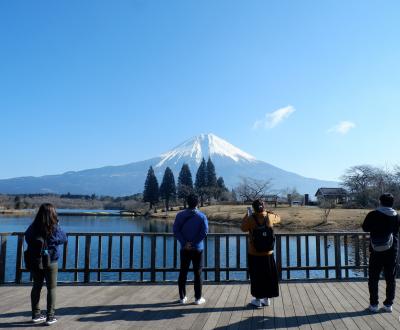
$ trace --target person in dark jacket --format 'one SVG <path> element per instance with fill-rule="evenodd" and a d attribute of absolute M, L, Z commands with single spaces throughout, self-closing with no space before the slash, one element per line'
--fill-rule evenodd
<path fill-rule="evenodd" d="M 58 260 L 60 255 L 59 246 L 67 242 L 67 237 L 65 233 L 59 225 L 56 211 L 54 206 L 50 203 L 46 203 L 41 205 L 32 224 L 28 228 L 25 233 L 25 239 L 28 245 L 28 249 L 35 250 L 44 253 L 48 253 L 50 257 L 50 262 L 49 266 L 42 269 L 35 268 L 31 270 L 33 281 L 33 286 L 31 292 L 32 322 L 37 323 L 45 321 L 48 326 L 58 321 L 55 317 L 55 306 L 58 266 Z M 42 314 L 39 306 L 41 289 L 42 289 L 44 280 L 46 280 L 47 294 L 47 313 L 46 317 Z"/>
<path fill-rule="evenodd" d="M 378 312 L 379 301 L 378 294 L 378 285 L 380 274 L 383 268 L 386 285 L 386 299 L 383 303 L 382 310 L 386 312 L 392 312 L 392 306 L 395 295 L 396 275 L 396 263 L 398 251 L 399 225 L 399 219 L 397 213 L 393 208 L 394 199 L 392 194 L 385 193 L 379 197 L 380 205 L 377 209 L 368 213 L 363 223 L 362 228 L 365 232 L 370 232 L 370 240 L 369 277 L 368 284 L 370 296 L 370 303 L 369 310 L 372 312 Z"/>
<path fill-rule="evenodd" d="M 186 294 L 186 286 L 187 274 L 189 269 L 190 263 L 193 263 L 195 300 L 195 304 L 199 305 L 205 303 L 205 300 L 202 296 L 202 273 L 204 241 L 208 232 L 208 221 L 206 216 L 196 208 L 198 204 L 198 197 L 194 194 L 190 194 L 186 199 L 188 206 L 188 208 L 178 213 L 173 226 L 173 231 L 176 238 L 179 242 L 181 246 L 180 255 L 181 264 L 178 282 L 178 286 L 180 299 L 180 303 L 186 304 L 188 300 Z"/>

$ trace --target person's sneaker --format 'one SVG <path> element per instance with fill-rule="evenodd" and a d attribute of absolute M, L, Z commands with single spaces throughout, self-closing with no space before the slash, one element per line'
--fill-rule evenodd
<path fill-rule="evenodd" d="M 393 309 L 392 310 L 392 305 L 383 305 L 383 307 L 381 309 L 383 312 L 392 313 Z"/>
<path fill-rule="evenodd" d="M 201 297 L 200 299 L 195 300 L 194 304 L 199 305 L 204 304 L 206 302 L 205 298 Z"/>
<path fill-rule="evenodd" d="M 186 295 L 184 298 L 179 300 L 180 303 L 182 304 L 186 304 L 188 299 L 187 299 Z"/>
<path fill-rule="evenodd" d="M 49 316 L 51 317 L 47 317 L 46 321 L 46 325 L 51 325 L 57 322 L 57 319 L 53 316 Z"/>
<path fill-rule="evenodd" d="M 261 303 L 265 306 L 270 306 L 270 302 L 271 303 L 269 298 L 263 298 L 262 300 L 261 298 Z"/>
<path fill-rule="evenodd" d="M 43 322 L 46 320 L 46 316 L 45 316 L 41 314 L 38 315 L 32 318 L 32 322 L 34 323 L 38 323 Z"/>
<path fill-rule="evenodd" d="M 377 313 L 378 311 L 378 305 L 370 305 L 368 309 L 369 309 L 369 311 L 373 313 Z"/>
<path fill-rule="evenodd" d="M 249 303 L 252 305 L 258 308 L 261 308 L 262 306 L 262 304 L 261 299 L 254 299 Z"/>

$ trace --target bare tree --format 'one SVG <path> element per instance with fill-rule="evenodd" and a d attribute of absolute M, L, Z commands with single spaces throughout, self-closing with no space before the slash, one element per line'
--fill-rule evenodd
<path fill-rule="evenodd" d="M 322 221 L 327 224 L 329 215 L 332 209 L 336 207 L 336 204 L 335 199 L 324 197 L 323 196 L 320 200 L 319 205 L 322 211 Z"/>
<path fill-rule="evenodd" d="M 252 201 L 259 198 L 264 198 L 267 194 L 271 187 L 271 180 L 260 180 L 248 177 L 241 177 L 241 183 L 236 187 L 235 192 L 242 200 L 244 202 Z"/>
<path fill-rule="evenodd" d="M 342 177 L 342 185 L 347 188 L 357 204 L 363 207 L 368 207 L 375 206 L 378 200 L 380 194 L 390 191 L 396 192 L 396 177 L 399 168 L 395 168 L 394 174 L 390 171 L 368 165 L 358 165 L 348 169 Z"/>

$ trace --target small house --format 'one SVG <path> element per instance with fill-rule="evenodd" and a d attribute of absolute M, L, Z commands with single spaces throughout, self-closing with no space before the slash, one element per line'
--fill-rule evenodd
<path fill-rule="evenodd" d="M 323 200 L 329 200 L 333 201 L 337 204 L 342 204 L 347 202 L 348 200 L 348 195 L 347 191 L 343 188 L 319 188 L 315 194 L 316 197 L 319 202 Z"/>

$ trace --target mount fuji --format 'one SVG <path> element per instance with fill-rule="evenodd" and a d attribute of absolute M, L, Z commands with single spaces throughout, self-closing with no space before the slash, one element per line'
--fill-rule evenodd
<path fill-rule="evenodd" d="M 336 187 L 339 183 L 332 181 L 326 181 L 304 177 L 294 173 L 283 170 L 268 163 L 256 159 L 252 156 L 213 134 L 201 134 L 184 142 L 171 150 L 151 159 L 117 166 L 108 166 L 100 168 L 77 171 L 72 171 L 57 175 L 50 175 L 38 177 L 20 177 L 0 180 L 0 193 L 16 194 L 21 193 L 53 193 L 90 194 L 118 196 L 129 195 L 143 191 L 144 183 L 149 167 L 153 166 L 156 175 L 160 184 L 166 167 L 170 167 L 174 174 L 176 182 L 183 163 L 187 163 L 191 169 L 193 180 L 195 179 L 196 171 L 203 157 L 206 161 L 210 157 L 216 168 L 217 176 L 223 176 L 227 188 L 233 188 L 238 185 L 242 177 L 248 177 L 263 180 L 271 180 L 271 191 L 278 192 L 283 189 L 295 187 L 301 193 L 314 194 L 319 187 Z"/>

